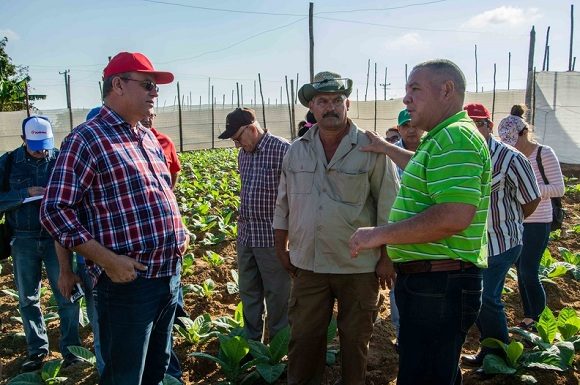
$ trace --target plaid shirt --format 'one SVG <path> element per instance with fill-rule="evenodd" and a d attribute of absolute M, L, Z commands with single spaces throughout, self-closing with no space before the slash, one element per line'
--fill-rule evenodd
<path fill-rule="evenodd" d="M 237 242 L 243 245 L 251 247 L 274 247 L 274 232 L 272 226 L 274 212 L 283 158 L 290 144 L 287 140 L 270 134 L 267 131 L 258 144 L 255 151 L 250 153 L 240 149 L 238 156 L 238 164 L 241 181 L 241 199 L 238 222 L 238 237 Z"/>
<path fill-rule="evenodd" d="M 117 254 L 126 255 L 148 266 L 147 272 L 137 272 L 145 278 L 155 278 L 175 275 L 181 256 L 180 249 L 185 243 L 186 233 L 182 223 L 176 200 L 171 188 L 170 176 L 164 160 L 163 151 L 152 133 L 140 124 L 134 129 L 112 110 L 104 106 L 97 117 L 80 125 L 64 140 L 41 207 L 41 222 L 54 239 L 69 249 L 94 239 Z M 90 261 L 86 261 L 91 273 L 96 279 L 103 270 Z"/>

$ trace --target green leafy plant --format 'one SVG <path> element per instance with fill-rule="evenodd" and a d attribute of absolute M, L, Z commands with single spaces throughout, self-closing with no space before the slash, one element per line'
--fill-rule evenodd
<path fill-rule="evenodd" d="M 95 354 L 88 349 L 81 346 L 68 346 L 68 349 L 71 353 L 84 362 L 88 363 L 94 367 L 96 367 L 96 358 Z"/>
<path fill-rule="evenodd" d="M 516 341 L 512 341 L 508 344 L 493 338 L 487 338 L 482 341 L 482 346 L 493 349 L 501 349 L 505 355 L 505 359 L 495 354 L 487 354 L 484 359 L 483 366 L 484 371 L 489 374 L 507 374 L 509 375 L 516 374 L 517 370 L 521 368 L 520 359 L 524 350 L 523 343 Z"/>
<path fill-rule="evenodd" d="M 191 287 L 191 291 L 197 295 L 204 297 L 209 298 L 214 294 L 216 286 L 214 281 L 208 277 L 201 285 L 197 284 L 192 285 Z"/>
<path fill-rule="evenodd" d="M 182 337 L 189 343 L 193 345 L 196 345 L 217 336 L 219 332 L 213 330 L 213 323 L 209 314 L 204 314 L 195 318 L 195 320 L 185 317 L 179 317 L 179 319 L 184 325 L 174 324 L 174 327 L 178 334 Z"/>
<path fill-rule="evenodd" d="M 239 276 L 237 270 L 232 269 L 231 268 L 230 273 L 232 277 L 232 281 L 228 281 L 226 284 L 226 289 L 229 294 L 234 294 L 239 293 Z"/>
<path fill-rule="evenodd" d="M 284 372 L 287 365 L 281 361 L 288 355 L 288 346 L 290 338 L 290 327 L 288 326 L 278 332 L 271 341 L 269 345 L 265 345 L 259 341 L 249 340 L 248 342 L 251 354 L 254 359 L 252 362 L 255 366 L 258 373 L 268 384 L 272 384 L 276 382 Z"/>
<path fill-rule="evenodd" d="M 575 351 L 580 348 L 580 336 L 577 334 L 580 329 L 580 319 L 572 308 L 566 308 L 562 310 L 557 319 L 547 306 L 541 314 L 536 326 L 539 334 L 535 334 L 517 327 L 509 328 L 512 332 L 519 335 L 536 347 L 531 353 L 526 354 L 523 362 L 524 366 L 560 371 L 569 369 L 572 365 Z"/>
<path fill-rule="evenodd" d="M 62 383 L 67 380 L 67 377 L 58 377 L 62 364 L 62 360 L 52 360 L 44 363 L 44 364 L 40 372 L 33 372 L 20 374 L 9 381 L 7 385 L 53 385 Z"/>
<path fill-rule="evenodd" d="M 162 385 L 183 385 L 183 383 L 178 380 L 170 375 L 169 374 L 165 374 L 163 379 L 162 381 Z"/>
<path fill-rule="evenodd" d="M 204 259 L 205 260 L 213 267 L 217 267 L 221 266 L 225 262 L 223 257 L 213 251 L 209 250 L 205 252 Z"/>
<path fill-rule="evenodd" d="M 335 365 L 339 349 L 332 345 L 337 333 L 337 322 L 336 318 L 332 317 L 327 330 L 327 340 L 326 363 L 329 366 Z"/>
<path fill-rule="evenodd" d="M 189 276 L 194 274 L 194 266 L 195 268 L 194 261 L 194 255 L 191 253 L 187 253 L 189 254 L 184 255 L 182 265 L 182 275 L 185 277 Z"/>
<path fill-rule="evenodd" d="M 543 254 L 540 263 L 538 274 L 541 281 L 550 283 L 555 284 L 552 278 L 563 276 L 573 267 L 569 264 L 564 262 L 558 261 L 553 257 L 548 249 L 546 249 Z"/>
<path fill-rule="evenodd" d="M 216 356 L 201 352 L 190 353 L 189 355 L 194 357 L 207 359 L 216 363 L 226 378 L 224 385 L 243 385 L 250 384 L 256 381 L 259 376 L 255 373 L 246 374 L 247 370 L 253 366 L 252 360 L 242 365 L 242 361 L 250 351 L 248 341 L 242 336 L 233 336 L 219 335 L 219 339 L 220 343 L 218 355 Z"/>
<path fill-rule="evenodd" d="M 217 330 L 221 333 L 226 334 L 241 335 L 241 332 L 244 325 L 243 312 L 243 307 L 242 302 L 239 302 L 235 310 L 233 317 L 227 316 L 223 316 L 216 318 L 213 322 Z"/>

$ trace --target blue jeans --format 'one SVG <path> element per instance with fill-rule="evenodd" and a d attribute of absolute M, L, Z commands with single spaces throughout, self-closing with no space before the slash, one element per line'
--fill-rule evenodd
<path fill-rule="evenodd" d="M 69 299 L 63 297 L 58 288 L 59 265 L 54 246 L 54 241 L 50 238 L 39 238 L 35 236 L 39 232 L 17 232 L 12 242 L 12 252 L 15 282 L 19 295 L 19 307 L 24 326 L 24 330 L 26 337 L 28 355 L 44 353 L 49 353 L 49 343 L 40 304 L 40 293 L 42 273 L 42 264 L 44 263 L 50 285 L 58 306 L 58 312 L 60 319 L 60 335 L 59 346 L 62 356 L 66 358 L 74 356 L 68 350 L 67 346 L 80 346 L 79 329 L 79 307 L 77 303 L 71 303 Z"/>
<path fill-rule="evenodd" d="M 76 273 L 81 279 L 85 293 L 85 301 L 88 318 L 93 332 L 94 348 L 95 353 L 97 370 L 100 376 L 103 373 L 104 363 L 101 352 L 99 328 L 98 323 L 98 314 L 96 308 L 96 293 L 93 289 L 93 283 L 92 279 L 89 275 L 85 264 L 78 263 Z"/>
<path fill-rule="evenodd" d="M 411 274 L 401 274 L 397 275 L 395 294 L 400 316 L 399 347 L 399 371 L 396 385 L 436 384 L 441 385 L 451 385 L 461 383 L 461 373 L 458 366 L 461 349 L 468 331 L 477 318 L 481 306 L 482 284 L 482 272 L 477 266 L 462 270 L 449 272 L 438 272 Z"/>
<path fill-rule="evenodd" d="M 163 278 L 147 279 L 140 277 L 129 283 L 113 283 L 103 272 L 96 286 L 101 350 L 105 366 L 99 385 L 156 385 L 161 384 L 169 362 L 170 357 L 172 328 L 180 280 L 178 275 Z"/>
<path fill-rule="evenodd" d="M 508 270 L 512 266 L 519 256 L 522 249 L 521 244 L 500 254 L 494 256 L 488 257 L 488 268 L 483 271 L 483 287 L 482 304 L 480 313 L 476 323 L 481 335 L 480 341 L 488 337 L 495 338 L 505 343 L 509 343 L 509 338 L 507 325 L 507 321 L 504 310 L 504 305 L 501 299 L 502 292 Z M 485 351 L 486 347 L 481 349 Z"/>
<path fill-rule="evenodd" d="M 178 358 L 173 348 L 173 336 L 172 334 L 171 344 L 170 361 L 167 370 L 167 374 L 171 376 L 180 381 L 182 376 L 182 371 L 180 363 Z M 183 291 L 181 285 L 178 291 L 177 304 L 175 314 L 175 320 L 177 320 L 177 317 L 189 317 L 189 315 L 185 312 L 184 308 Z"/>
<path fill-rule="evenodd" d="M 546 306 L 546 295 L 543 287 L 538 275 L 539 267 L 541 258 L 548 244 L 550 229 L 550 223 L 524 223 L 523 244 L 522 251 L 516 265 L 518 276 L 518 285 L 523 305 L 524 317 L 538 320 L 540 315 Z"/>

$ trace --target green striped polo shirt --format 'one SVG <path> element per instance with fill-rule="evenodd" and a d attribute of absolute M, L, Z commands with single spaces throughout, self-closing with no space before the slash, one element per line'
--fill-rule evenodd
<path fill-rule="evenodd" d="M 486 227 L 490 193 L 491 164 L 489 150 L 483 137 L 477 132 L 473 123 L 464 110 L 440 123 L 425 136 L 404 171 L 399 192 L 391 210 L 389 222 L 394 223 L 410 218 L 436 204 L 451 203 L 463 203 L 476 206 L 477 210 L 472 223 L 465 230 L 450 237 L 434 242 L 419 244 L 388 245 L 388 255 L 395 262 L 406 262 L 418 260 L 458 259 L 474 263 L 481 267 L 487 267 L 487 234 Z"/>

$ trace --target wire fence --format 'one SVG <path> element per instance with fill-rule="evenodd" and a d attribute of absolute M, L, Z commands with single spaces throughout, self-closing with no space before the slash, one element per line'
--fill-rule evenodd
<path fill-rule="evenodd" d="M 536 135 L 540 141 L 553 147 L 563 163 L 580 164 L 578 152 L 580 140 L 577 124 L 580 113 L 580 74 L 576 72 L 541 72 L 536 76 L 533 120 L 536 124 L 537 130 Z M 179 152 L 211 148 L 232 147 L 233 141 L 218 139 L 219 134 L 225 130 L 226 115 L 238 106 L 226 103 L 217 105 L 179 106 L 180 105 L 161 107 L 156 110 L 157 117 L 155 123 L 156 128 L 171 137 Z M 361 101 L 351 98 L 348 116 L 361 128 L 384 133 L 387 129 L 396 125 L 398 113 L 405 107 L 401 98 L 389 100 Z M 276 105 L 253 106 L 260 124 L 276 135 L 291 139 L 297 130 L 292 127 L 305 117 L 307 109 L 301 105 L 276 104 Z M 476 102 L 484 104 L 492 113 L 496 124 L 509 113 L 512 105 L 525 102 L 525 90 L 497 90 L 488 92 L 466 93 L 465 103 Z M 21 122 L 26 116 L 25 110 L 16 112 L 0 112 L 0 153 L 12 150 L 21 144 Z M 56 147 L 72 129 L 84 121 L 89 109 L 73 109 L 71 115 L 68 109 L 40 111 L 52 121 Z M 70 120 L 72 114 L 72 125 Z"/>

